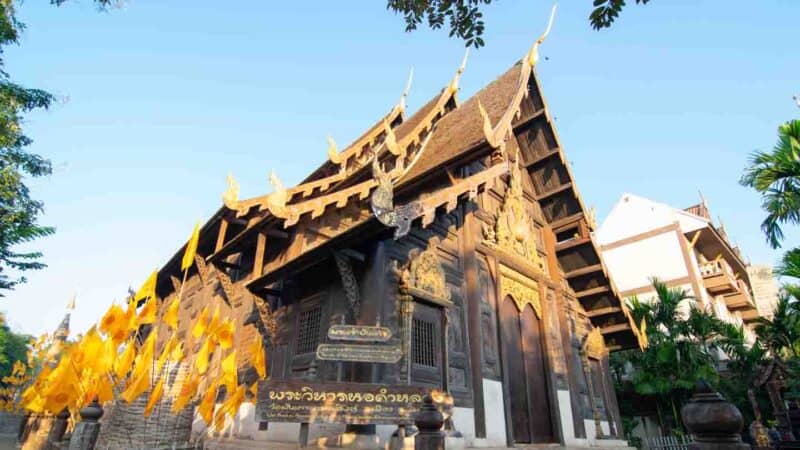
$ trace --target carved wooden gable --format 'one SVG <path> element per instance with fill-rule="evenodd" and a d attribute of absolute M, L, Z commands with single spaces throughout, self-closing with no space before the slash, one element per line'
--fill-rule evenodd
<path fill-rule="evenodd" d="M 446 281 L 445 273 L 438 255 L 435 239 L 432 239 L 424 251 L 413 254 L 406 269 L 401 272 L 401 281 L 404 287 L 410 294 L 421 296 L 437 303 L 449 304 L 451 296 Z"/>
<path fill-rule="evenodd" d="M 523 195 L 521 170 L 518 164 L 512 164 L 512 168 L 508 186 L 500 210 L 497 214 L 494 227 L 484 226 L 485 243 L 503 252 L 523 258 L 538 270 L 543 271 L 544 265 L 537 249 L 537 234 L 532 219 L 526 210 Z"/>

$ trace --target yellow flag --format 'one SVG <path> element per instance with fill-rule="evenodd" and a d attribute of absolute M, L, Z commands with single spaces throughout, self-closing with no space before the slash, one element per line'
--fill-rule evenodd
<path fill-rule="evenodd" d="M 93 384 L 94 386 L 93 390 L 94 390 L 93 396 L 96 395 L 99 402 L 102 403 L 108 402 L 114 399 L 114 395 L 111 382 L 107 374 L 102 374 L 95 380 Z"/>
<path fill-rule="evenodd" d="M 199 374 L 204 375 L 208 369 L 208 363 L 211 351 L 210 347 L 211 343 L 211 339 L 206 339 L 203 343 L 196 357 L 195 363 Z"/>
<path fill-rule="evenodd" d="M 135 344 L 130 341 L 127 344 L 125 349 L 120 357 L 115 360 L 114 371 L 118 379 L 122 380 L 126 376 L 132 365 L 136 355 L 135 350 L 136 352 Z"/>
<path fill-rule="evenodd" d="M 216 337 L 216 333 L 221 323 L 220 320 L 220 308 L 218 303 L 211 318 L 209 322 L 207 327 L 208 331 Z"/>
<path fill-rule="evenodd" d="M 173 334 L 170 339 L 166 342 L 158 359 L 156 365 L 156 370 L 160 372 L 166 362 L 171 356 L 175 346 L 177 345 L 177 338 L 175 334 Z"/>
<path fill-rule="evenodd" d="M 230 319 L 226 319 L 215 331 L 215 335 L 220 344 L 221 348 L 226 349 L 233 347 L 234 342 L 235 326 L 234 322 Z"/>
<path fill-rule="evenodd" d="M 206 305 L 201 311 L 197 319 L 193 328 L 192 333 L 193 337 L 198 338 L 204 335 L 207 329 L 208 313 L 208 306 Z"/>
<path fill-rule="evenodd" d="M 154 298 L 156 294 L 155 295 L 157 281 L 158 271 L 156 270 L 150 275 L 137 292 L 134 297 L 137 302 L 146 298 Z"/>
<path fill-rule="evenodd" d="M 238 373 L 236 363 L 236 350 L 234 350 L 222 361 L 221 366 L 222 370 L 221 381 L 227 388 L 227 393 L 231 393 L 238 387 Z"/>
<path fill-rule="evenodd" d="M 149 398 L 144 411 L 144 416 L 149 417 L 152 411 L 155 406 L 160 400 L 163 394 L 164 386 L 164 377 L 160 377 L 158 381 Z"/>
<path fill-rule="evenodd" d="M 138 302 L 133 298 L 131 298 L 128 303 L 125 313 L 124 323 L 126 321 L 128 331 L 132 331 L 137 330 L 138 326 L 137 319 L 137 311 L 136 313 Z"/>
<path fill-rule="evenodd" d="M 188 269 L 193 264 L 197 249 L 199 238 L 199 222 L 195 226 L 191 236 L 186 246 L 181 265 L 181 270 L 184 271 Z"/>
<path fill-rule="evenodd" d="M 210 386 L 207 389 L 198 407 L 197 411 L 207 425 L 211 424 L 214 409 L 218 386 L 216 382 L 212 382 Z"/>
<path fill-rule="evenodd" d="M 141 310 L 138 315 L 137 320 L 138 325 L 148 324 L 152 324 L 156 321 L 157 301 L 154 297 L 147 300 L 144 304 Z"/>
<path fill-rule="evenodd" d="M 178 311 L 179 303 L 178 298 L 175 298 L 170 304 L 167 309 L 163 317 L 162 316 L 162 321 L 166 324 L 173 330 L 177 330 L 178 318 Z"/>
<path fill-rule="evenodd" d="M 150 386 L 151 373 L 150 364 L 144 364 L 142 370 L 135 373 L 131 378 L 128 385 L 121 394 L 120 397 L 128 403 L 130 403 L 146 391 Z"/>
<path fill-rule="evenodd" d="M 111 336 L 114 339 L 126 335 L 128 325 L 125 321 L 125 313 L 121 307 L 116 304 L 112 304 L 103 316 L 100 323 L 100 330 L 107 335 Z"/>
<path fill-rule="evenodd" d="M 260 379 L 265 379 L 266 375 L 266 364 L 261 337 L 259 335 L 250 346 L 249 353 L 249 360 L 251 364 L 255 369 Z"/>
<path fill-rule="evenodd" d="M 172 405 L 171 410 L 173 414 L 176 414 L 185 408 L 194 396 L 198 388 L 199 382 L 199 378 L 193 370 L 183 382 L 179 393 Z"/>

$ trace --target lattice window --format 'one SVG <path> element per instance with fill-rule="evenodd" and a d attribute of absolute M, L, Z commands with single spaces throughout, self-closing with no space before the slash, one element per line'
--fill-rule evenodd
<path fill-rule="evenodd" d="M 298 334 L 296 354 L 303 354 L 315 352 L 319 342 L 321 319 L 321 315 L 322 309 L 320 304 L 300 313 L 298 325 Z"/>
<path fill-rule="evenodd" d="M 438 339 L 436 325 L 432 322 L 415 318 L 413 319 L 412 348 L 412 363 L 429 367 L 436 367 L 436 352 Z"/>

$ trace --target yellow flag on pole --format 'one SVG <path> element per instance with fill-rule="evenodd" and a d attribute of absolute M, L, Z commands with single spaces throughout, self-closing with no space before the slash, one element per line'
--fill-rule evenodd
<path fill-rule="evenodd" d="M 177 329 L 178 317 L 178 311 L 179 303 L 178 298 L 175 298 L 170 304 L 167 309 L 163 317 L 162 316 L 162 321 L 170 327 L 173 331 Z"/>
<path fill-rule="evenodd" d="M 181 270 L 184 271 L 188 269 L 193 264 L 197 249 L 199 238 L 199 222 L 195 226 L 191 236 L 186 246 L 181 265 Z"/>
<path fill-rule="evenodd" d="M 150 396 L 146 405 L 144 412 L 144 416 L 146 417 L 150 416 L 155 405 L 160 401 L 163 394 L 164 388 L 164 377 L 162 376 L 157 383 Z"/>
<path fill-rule="evenodd" d="M 158 271 L 156 269 L 148 278 L 143 284 L 139 290 L 135 294 L 134 298 L 137 302 L 140 300 L 147 298 L 154 298 L 155 296 L 156 287 Z"/>

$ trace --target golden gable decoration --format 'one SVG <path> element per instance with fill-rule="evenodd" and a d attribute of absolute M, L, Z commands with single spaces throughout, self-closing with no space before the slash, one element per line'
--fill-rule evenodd
<path fill-rule="evenodd" d="M 421 296 L 438 303 L 446 304 L 450 304 L 450 292 L 446 282 L 446 276 L 438 255 L 436 240 L 432 238 L 428 244 L 427 248 L 421 252 L 417 249 L 413 250 L 407 268 L 401 272 L 400 277 L 404 288 L 412 295 L 417 295 L 422 294 Z"/>
<path fill-rule="evenodd" d="M 527 305 L 531 305 L 537 317 L 541 320 L 542 316 L 539 287 L 537 282 L 501 264 L 500 271 L 501 298 L 509 296 L 513 299 L 518 309 L 521 313 Z"/>
<path fill-rule="evenodd" d="M 601 332 L 600 328 L 594 327 L 591 332 L 588 333 L 584 341 L 582 352 L 586 355 L 595 359 L 602 359 L 608 352 L 604 339 Z"/>
<path fill-rule="evenodd" d="M 522 257 L 540 271 L 544 271 L 544 265 L 538 253 L 537 246 L 537 234 L 531 218 L 525 209 L 523 197 L 522 179 L 518 155 L 516 164 L 511 164 L 511 174 L 509 178 L 509 185 L 506 191 L 503 203 L 497 215 L 494 228 L 484 225 L 485 243 L 506 253 Z"/>

